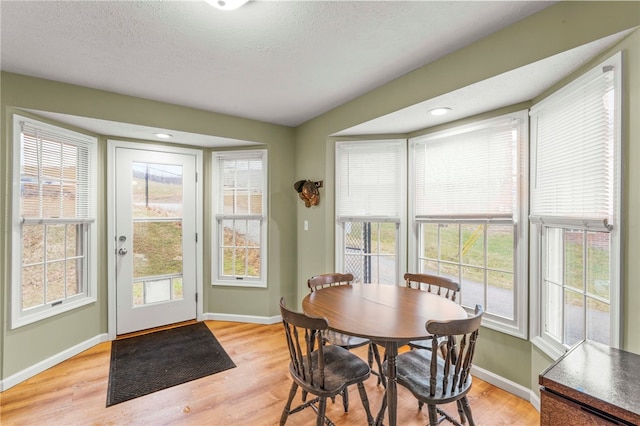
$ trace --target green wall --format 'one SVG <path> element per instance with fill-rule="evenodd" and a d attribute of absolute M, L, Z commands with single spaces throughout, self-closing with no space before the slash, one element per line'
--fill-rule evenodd
<path fill-rule="evenodd" d="M 205 262 L 210 256 L 210 150 L 204 150 L 205 183 L 204 234 L 204 312 L 269 317 L 278 315 L 278 299 L 282 296 L 299 302 L 307 292 L 306 280 L 309 276 L 334 269 L 333 178 L 334 140 L 329 135 L 344 129 L 615 33 L 640 25 L 640 2 L 571 2 L 556 4 L 509 27 L 367 93 L 293 129 L 260 122 L 7 73 L 1 73 L 1 130 L 0 162 L 3 183 L 0 187 L 0 235 L 4 236 L 0 248 L 2 288 L 0 302 L 4 323 L 0 331 L 0 378 L 4 379 L 56 354 L 107 331 L 107 309 L 106 254 L 104 248 L 100 251 L 99 303 L 15 330 L 8 329 L 9 264 L 10 160 L 10 133 L 8 115 L 11 108 L 27 108 L 259 142 L 269 148 L 269 287 L 265 289 L 210 287 L 210 266 Z M 624 213 L 625 226 L 623 288 L 624 293 L 623 348 L 640 353 L 640 267 L 635 260 L 640 253 L 640 210 L 640 121 L 640 34 L 638 30 L 613 49 L 624 49 L 625 100 L 624 135 Z M 483 328 L 476 358 L 477 365 L 529 389 L 537 390 L 537 374 L 552 361 L 528 341 Z M 306 209 L 291 186 L 299 179 L 324 180 L 320 205 Z M 106 194 L 105 190 L 100 196 L 101 216 L 100 247 L 106 247 Z M 106 151 L 106 138 L 101 138 L 102 160 Z M 100 175 L 105 189 L 106 173 L 103 166 Z M 307 232 L 301 227 L 305 220 L 310 224 Z"/>
<path fill-rule="evenodd" d="M 561 2 L 438 60 L 394 80 L 336 108 L 296 128 L 296 160 L 298 173 L 296 178 L 307 178 L 324 181 L 323 203 L 311 210 L 298 205 L 298 235 L 297 248 L 300 254 L 314 252 L 314 256 L 299 256 L 297 281 L 299 300 L 306 293 L 305 278 L 319 272 L 333 269 L 334 259 L 333 161 L 334 157 L 333 139 L 329 135 L 375 118 L 520 67 L 615 33 L 640 25 L 640 2 Z M 625 180 L 624 195 L 626 238 L 624 249 L 623 289 L 624 293 L 624 348 L 640 354 L 640 290 L 635 283 L 640 279 L 639 264 L 633 261 L 640 255 L 639 233 L 640 218 L 630 213 L 638 210 L 640 199 L 637 182 L 638 175 L 640 134 L 637 119 L 640 115 L 638 87 L 640 76 L 637 60 L 640 44 L 637 31 L 617 47 L 625 50 L 625 100 L 626 104 L 625 157 Z M 520 385 L 537 391 L 537 374 L 552 361 L 536 351 L 528 341 L 483 328 L 476 359 L 477 365 Z M 309 220 L 309 231 L 302 231 L 303 220 Z"/>
<path fill-rule="evenodd" d="M 249 315 L 268 318 L 279 315 L 278 302 L 281 295 L 293 300 L 296 256 L 295 243 L 295 206 L 297 195 L 293 189 L 294 173 L 292 167 L 295 151 L 294 130 L 287 127 L 187 108 L 4 72 L 0 75 L 2 112 L 0 128 L 2 128 L 0 158 L 2 178 L 0 202 L 3 219 L 0 223 L 0 233 L 3 237 L 0 252 L 2 263 L 0 301 L 2 308 L 3 325 L 0 331 L 0 378 L 5 379 L 55 355 L 107 332 L 108 322 L 107 296 L 106 143 L 108 134 L 100 136 L 99 205 L 98 270 L 98 299 L 97 303 L 13 330 L 9 329 L 10 268 L 11 154 L 11 113 L 23 108 L 61 113 L 177 130 L 262 143 L 269 150 L 269 199 L 268 288 L 236 288 L 211 286 L 210 256 L 211 149 L 204 149 L 204 236 L 203 240 L 204 264 L 204 313 Z"/>

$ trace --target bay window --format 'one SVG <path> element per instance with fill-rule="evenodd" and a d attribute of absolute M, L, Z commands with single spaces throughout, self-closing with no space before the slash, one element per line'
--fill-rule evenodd
<path fill-rule="evenodd" d="M 95 301 L 97 284 L 96 263 L 97 254 L 96 243 L 96 202 L 97 138 L 88 136 L 14 114 L 13 121 L 14 132 L 12 258 L 12 329 L 17 327 L 64 312 Z"/>
<path fill-rule="evenodd" d="M 267 172 L 267 150 L 246 150 L 246 151 L 213 152 L 213 210 L 215 217 L 212 248 L 213 254 L 212 270 L 213 284 L 218 285 L 261 287 L 267 287 L 266 277 L 267 205 L 266 194 Z"/>
<path fill-rule="evenodd" d="M 404 256 L 403 243 L 405 235 L 406 166 L 406 140 L 379 140 L 371 141 L 337 142 L 336 147 L 336 266 L 340 272 L 353 273 L 355 281 L 365 283 L 398 284 L 402 272 L 400 265 L 404 265 Z"/>
<path fill-rule="evenodd" d="M 537 308 L 531 321 L 536 327 L 533 341 L 552 356 L 558 356 L 571 346 L 586 338 L 616 347 L 619 343 L 620 229 L 620 182 L 621 176 L 620 127 L 620 81 L 621 55 L 617 54 L 540 102 L 531 108 L 532 136 L 531 200 L 530 218 L 533 230 L 531 267 L 532 295 Z"/>
<path fill-rule="evenodd" d="M 410 140 L 409 197 L 410 204 L 409 215 L 411 228 L 409 270 L 445 276 L 461 283 L 461 304 L 471 310 L 477 303 L 485 307 L 483 325 L 521 337 L 526 337 L 527 299 L 527 266 L 526 174 L 527 115 L 522 111 L 417 137 Z"/>

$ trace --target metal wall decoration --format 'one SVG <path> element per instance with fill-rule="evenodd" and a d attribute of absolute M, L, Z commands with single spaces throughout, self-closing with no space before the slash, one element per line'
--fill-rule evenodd
<path fill-rule="evenodd" d="M 294 187 L 298 193 L 300 198 L 304 201 L 307 208 L 314 206 L 318 204 L 320 199 L 319 188 L 323 187 L 323 181 L 300 180 L 300 181 L 295 182 Z"/>

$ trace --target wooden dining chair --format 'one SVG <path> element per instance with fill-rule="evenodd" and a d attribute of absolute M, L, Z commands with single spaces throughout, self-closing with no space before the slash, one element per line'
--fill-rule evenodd
<path fill-rule="evenodd" d="M 428 320 L 425 326 L 428 333 L 435 337 L 431 342 L 432 346 L 431 350 L 418 349 L 405 352 L 397 356 L 396 361 L 397 383 L 406 388 L 421 402 L 428 405 L 430 426 L 438 425 L 445 419 L 458 426 L 468 420 L 470 426 L 475 425 L 467 395 L 472 385 L 472 377 L 470 373 L 483 312 L 482 305 L 476 305 L 474 315 L 466 319 L 443 321 Z M 460 423 L 437 406 L 449 403 L 456 401 L 460 418 Z M 442 338 L 446 341 L 444 359 L 438 356 L 438 338 Z M 386 406 L 386 396 L 383 400 L 383 412 Z M 387 365 L 385 361 L 385 370 Z"/>
<path fill-rule="evenodd" d="M 374 358 L 378 368 L 378 372 L 372 369 L 372 374 L 378 376 L 378 384 L 383 384 L 386 388 L 386 380 L 382 371 L 382 364 L 381 359 L 377 345 L 368 339 L 349 335 L 329 330 L 325 337 L 327 343 L 340 346 L 348 350 L 363 346 L 368 344 L 368 364 L 371 369 L 373 365 Z M 323 288 L 342 285 L 350 285 L 354 278 L 351 273 L 326 273 L 311 277 L 308 281 L 308 286 L 311 292 L 317 291 Z M 344 395 L 343 401 L 347 412 L 348 408 L 348 393 Z"/>
<path fill-rule="evenodd" d="M 311 406 L 317 413 L 317 426 L 334 424 L 326 416 L 326 400 L 342 393 L 348 386 L 356 384 L 368 419 L 368 424 L 373 424 L 373 418 L 363 382 L 370 377 L 370 369 L 367 363 L 354 354 L 339 346 L 325 344 L 324 335 L 328 329 L 328 324 L 325 318 L 312 317 L 290 310 L 286 307 L 285 298 L 280 298 L 280 307 L 290 359 L 289 369 L 293 382 L 280 421 L 281 426 L 285 424 L 289 415 L 300 411 Z M 299 387 L 306 393 L 316 396 L 313 400 L 306 401 L 291 410 L 291 405 Z"/>
<path fill-rule="evenodd" d="M 406 287 L 414 288 L 433 293 L 455 302 L 457 296 L 461 289 L 461 284 L 446 277 L 423 273 L 405 273 L 404 278 Z M 409 342 L 409 346 L 413 349 L 426 349 L 430 350 L 432 346 L 431 342 L 431 338 L 428 339 Z"/>

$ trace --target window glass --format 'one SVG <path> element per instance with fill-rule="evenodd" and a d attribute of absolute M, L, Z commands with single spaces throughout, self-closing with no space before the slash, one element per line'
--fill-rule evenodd
<path fill-rule="evenodd" d="M 534 336 L 534 342 L 541 341 L 539 346 L 560 353 L 585 338 L 616 346 L 619 339 L 618 311 L 620 266 L 619 262 L 620 230 L 619 186 L 620 178 L 620 100 L 619 89 L 621 57 L 617 54 L 550 96 L 532 108 L 531 114 L 533 135 L 532 144 L 531 224 L 537 228 L 531 233 L 536 237 L 534 243 L 541 248 L 539 255 L 535 251 L 531 259 L 532 285 L 538 292 L 539 302 L 536 313 L 538 333 Z"/>
<path fill-rule="evenodd" d="M 475 122 L 410 139 L 411 167 L 409 173 L 410 213 L 411 229 L 416 229 L 415 237 L 415 264 L 418 271 L 445 276 L 461 283 L 461 304 L 471 310 L 479 303 L 485 310 L 483 325 L 522 337 L 526 336 L 526 294 L 527 286 L 526 265 L 527 254 L 525 214 L 526 182 L 523 177 L 526 166 L 525 150 L 528 132 L 526 111 L 515 113 Z"/>
<path fill-rule="evenodd" d="M 95 176 L 97 140 L 91 137 L 14 114 L 14 148 L 19 154 L 14 162 L 14 179 L 20 182 L 20 192 L 14 194 L 14 225 L 13 254 L 12 327 L 16 327 L 69 310 L 95 300 L 95 248 L 89 242 L 94 241 L 96 208 L 96 180 Z"/>
<path fill-rule="evenodd" d="M 213 154 L 214 162 L 214 207 L 216 226 L 214 233 L 213 270 L 214 284 L 266 287 L 266 251 L 266 198 L 265 194 L 267 170 L 267 154 L 265 150 L 241 151 L 218 152 Z"/>
<path fill-rule="evenodd" d="M 392 223 L 366 222 L 348 222 L 344 223 L 345 231 L 345 240 L 344 269 L 346 273 L 352 273 L 355 282 L 370 283 L 393 284 L 397 283 L 397 246 L 398 224 Z"/>
<path fill-rule="evenodd" d="M 406 192 L 406 140 L 380 140 L 370 141 L 336 142 L 336 266 L 340 271 L 353 273 L 355 281 L 366 283 L 397 284 L 401 278 L 400 265 L 404 263 L 403 255 L 400 250 L 402 235 L 406 233 L 404 224 Z"/>

